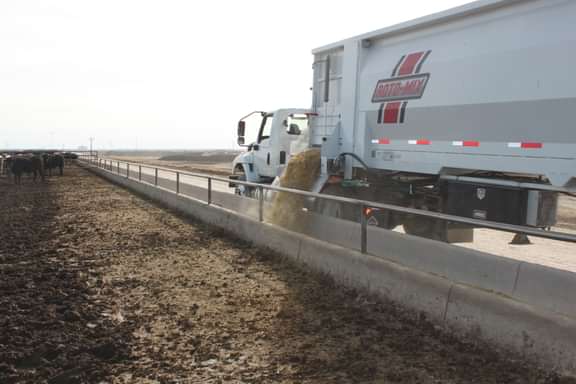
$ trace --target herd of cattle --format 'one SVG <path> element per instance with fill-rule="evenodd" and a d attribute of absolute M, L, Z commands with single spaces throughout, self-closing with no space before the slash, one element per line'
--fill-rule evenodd
<path fill-rule="evenodd" d="M 0 154 L 0 174 L 13 175 L 15 184 L 21 184 L 23 175 L 26 174 L 31 176 L 35 183 L 39 177 L 43 182 L 47 173 L 51 177 L 53 171 L 57 171 L 61 177 L 64 172 L 65 159 L 78 158 L 74 153 L 42 153 L 34 152 L 32 153 Z"/>

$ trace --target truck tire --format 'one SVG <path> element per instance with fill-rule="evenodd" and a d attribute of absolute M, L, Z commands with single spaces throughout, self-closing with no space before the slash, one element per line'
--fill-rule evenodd
<path fill-rule="evenodd" d="M 256 188 L 235 184 L 234 187 L 234 191 L 236 195 L 245 196 L 245 197 L 256 198 Z M 238 167 L 234 170 L 233 179 L 235 180 L 242 181 L 246 181 L 246 176 L 242 167 Z"/>

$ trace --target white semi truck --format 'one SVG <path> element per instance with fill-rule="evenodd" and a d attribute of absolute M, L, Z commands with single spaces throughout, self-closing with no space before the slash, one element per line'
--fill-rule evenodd
<path fill-rule="evenodd" d="M 555 222 L 558 193 L 576 192 L 576 0 L 482 0 L 446 11 L 334 43 L 314 50 L 312 106 L 306 109 L 281 109 L 271 112 L 255 112 L 240 120 L 238 127 L 238 142 L 249 149 L 234 160 L 232 178 L 268 184 L 281 174 L 290 157 L 302 148 L 303 134 L 308 129 L 304 147 L 319 147 L 321 151 L 321 175 L 316 191 L 480 219 L 540 228 L 551 227 Z M 447 241 L 470 241 L 471 229 L 444 222 L 375 210 L 371 215 L 371 222 L 387 228 L 403 225 L 406 232 Z M 334 208 L 319 201 L 314 208 L 323 213 L 355 220 L 360 213 L 349 207 Z M 245 144 L 245 131 L 256 124 L 258 133 L 253 143 Z"/>

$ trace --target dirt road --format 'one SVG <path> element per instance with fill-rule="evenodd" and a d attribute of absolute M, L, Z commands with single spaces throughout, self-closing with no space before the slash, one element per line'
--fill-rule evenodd
<path fill-rule="evenodd" d="M 44 184 L 9 185 L 0 178 L 0 383 L 400 383 L 574 383 L 510 355 L 471 341 L 457 341 L 416 314 L 407 312 L 390 303 L 378 301 L 334 286 L 331 282 L 198 223 L 187 221 L 81 170 L 67 168 L 65 177 L 54 177 Z"/>

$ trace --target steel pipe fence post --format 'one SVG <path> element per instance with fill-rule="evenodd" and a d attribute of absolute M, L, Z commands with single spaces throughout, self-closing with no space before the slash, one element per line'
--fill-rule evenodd
<path fill-rule="evenodd" d="M 157 186 L 158 186 L 158 168 L 155 168 L 155 174 L 154 185 Z"/>
<path fill-rule="evenodd" d="M 127 167 L 126 178 L 128 178 L 129 180 L 130 176 L 130 165 L 128 162 Z"/>
<path fill-rule="evenodd" d="M 141 181 L 142 179 L 142 169 L 141 165 L 139 165 L 138 176 L 138 180 Z"/>
<path fill-rule="evenodd" d="M 176 172 L 176 194 L 179 194 L 180 192 L 180 173 L 178 172 Z"/>
<path fill-rule="evenodd" d="M 117 165 L 117 174 L 120 175 L 120 164 L 118 160 Z"/>
<path fill-rule="evenodd" d="M 207 201 L 208 205 L 210 205 L 212 201 L 212 180 L 209 176 L 208 178 L 208 192 Z"/>
<path fill-rule="evenodd" d="M 361 253 L 367 254 L 367 216 L 366 212 L 367 208 L 366 205 L 362 204 L 361 205 Z"/>
<path fill-rule="evenodd" d="M 263 218 L 264 200 L 263 187 L 261 186 L 258 187 L 259 209 L 259 221 L 262 222 L 263 222 Z"/>

